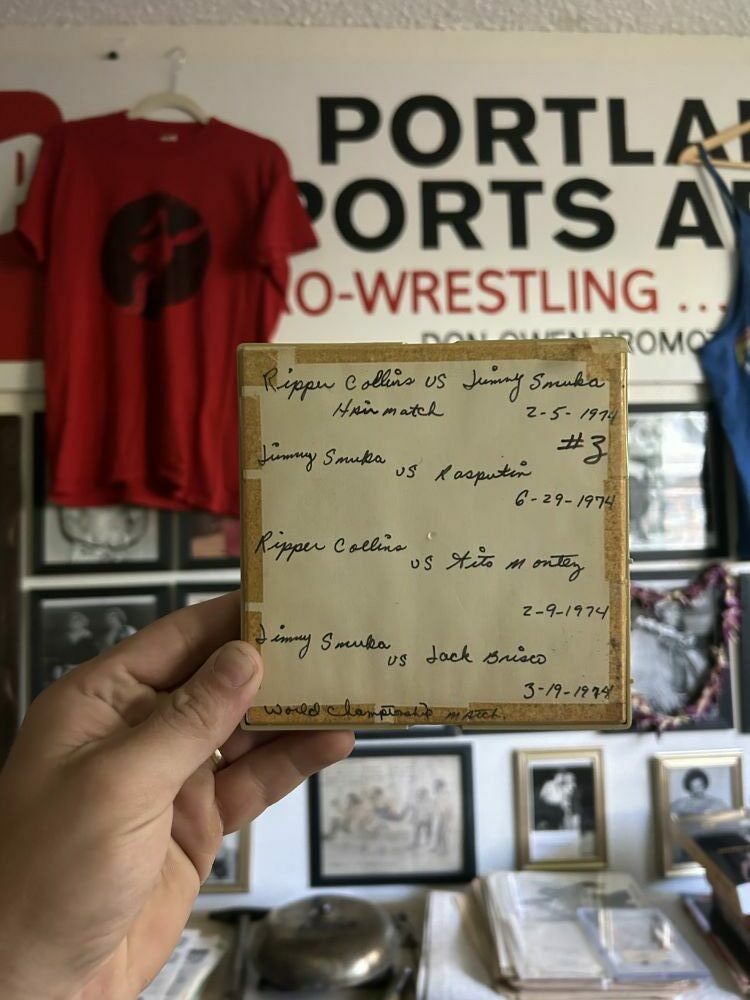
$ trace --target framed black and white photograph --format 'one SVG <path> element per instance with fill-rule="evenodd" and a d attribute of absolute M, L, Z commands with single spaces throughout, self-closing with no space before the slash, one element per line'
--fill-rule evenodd
<path fill-rule="evenodd" d="M 239 519 L 206 512 L 182 512 L 177 515 L 178 519 L 178 536 L 179 566 L 184 569 L 239 568 L 241 535 Z"/>
<path fill-rule="evenodd" d="M 714 812 L 741 808 L 743 803 L 742 752 L 738 750 L 718 750 L 677 753 L 661 753 L 652 758 L 657 863 L 660 874 L 667 877 L 678 877 L 703 874 L 703 868 L 689 857 L 671 836 L 670 819 L 672 815 L 682 820 L 692 816 L 701 816 Z"/>
<path fill-rule="evenodd" d="M 309 780 L 311 885 L 317 886 L 406 883 L 462 883 L 474 877 L 475 863 L 471 748 L 470 744 L 444 746 L 377 747 L 357 748 L 349 758 L 324 770 Z"/>
<path fill-rule="evenodd" d="M 84 590 L 31 591 L 29 701 L 52 683 L 80 664 L 105 651 L 169 611 L 169 591 L 164 587 Z"/>
<path fill-rule="evenodd" d="M 725 567 L 717 565 L 708 568 L 693 578 L 686 578 L 684 573 L 638 573 L 631 578 L 631 661 L 633 728 L 639 731 L 660 731 L 689 728 L 716 729 L 731 728 L 733 724 L 731 675 L 729 667 L 729 645 L 738 632 L 740 609 L 736 580 Z"/>
<path fill-rule="evenodd" d="M 727 550 L 727 532 L 719 430 L 714 410 L 710 407 L 697 404 L 657 404 L 653 405 L 632 405 L 628 411 L 630 549 L 633 559 L 648 560 L 724 556 Z"/>
<path fill-rule="evenodd" d="M 249 892 L 250 888 L 250 829 L 247 824 L 239 830 L 224 836 L 210 873 L 200 890 L 202 894 Z"/>
<path fill-rule="evenodd" d="M 197 581 L 186 584 L 181 584 L 176 587 L 176 607 L 180 608 L 189 606 L 216 598 L 239 588 L 239 580 L 235 586 L 231 582 L 223 583 L 210 582 L 206 583 Z"/>
<path fill-rule="evenodd" d="M 65 507 L 47 503 L 46 464 L 44 441 L 44 413 L 35 413 L 34 418 L 34 502 L 32 550 L 34 572 L 38 574 L 109 572 L 114 570 L 143 571 L 169 568 L 171 559 L 171 519 L 167 512 L 139 506 L 115 505 L 96 507 Z"/>
<path fill-rule="evenodd" d="M 597 748 L 534 750 L 516 752 L 516 833 L 518 869 L 559 870 L 578 870 L 602 868 L 607 865 L 607 846 L 602 769 L 602 751 Z"/>

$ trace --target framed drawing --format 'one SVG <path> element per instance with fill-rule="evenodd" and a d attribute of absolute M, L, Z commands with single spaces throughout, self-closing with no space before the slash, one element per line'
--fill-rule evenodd
<path fill-rule="evenodd" d="M 652 758 L 652 767 L 657 864 L 660 875 L 674 877 L 703 874 L 703 868 L 689 857 L 679 845 L 674 843 L 670 831 L 670 816 L 673 814 L 681 818 L 743 807 L 742 752 L 738 750 L 717 750 L 677 753 L 660 753 Z"/>
<path fill-rule="evenodd" d="M 204 894 L 249 892 L 250 888 L 250 826 L 246 825 L 239 830 L 224 836 L 210 873 L 200 892 Z"/>
<path fill-rule="evenodd" d="M 633 728 L 640 731 L 688 728 L 720 729 L 733 727 L 733 719 L 729 645 L 739 631 L 740 609 L 736 580 L 725 567 L 717 565 L 708 568 L 691 581 L 679 573 L 639 573 L 631 580 L 631 670 L 633 693 Z"/>
<path fill-rule="evenodd" d="M 602 752 L 599 748 L 517 751 L 515 756 L 516 770 L 516 831 L 517 865 L 519 869 L 556 870 L 578 870 L 604 868 L 607 864 L 607 845 L 603 781 Z"/>
<path fill-rule="evenodd" d="M 168 587 L 136 588 L 82 590 L 62 589 L 30 592 L 30 640 L 29 701 L 37 696 L 42 690 L 77 666 L 107 649 L 168 612 L 170 608 Z"/>
<path fill-rule="evenodd" d="M 475 864 L 471 748 L 470 745 L 359 748 L 347 759 L 323 771 L 309 780 L 310 864 L 312 886 L 364 884 L 468 882 L 474 876 Z"/>
<path fill-rule="evenodd" d="M 631 405 L 628 410 L 630 552 L 635 560 L 677 559 L 700 556 L 713 557 L 725 555 L 727 550 L 727 533 L 724 489 L 718 425 L 713 409 L 699 404 L 657 404 L 653 405 Z"/>
<path fill-rule="evenodd" d="M 177 515 L 179 564 L 183 569 L 240 568 L 240 528 L 239 519 L 221 516 L 205 512 L 182 512 Z"/>
<path fill-rule="evenodd" d="M 44 443 L 44 413 L 35 413 L 34 418 L 34 502 L 32 550 L 34 574 L 59 574 L 105 572 L 124 570 L 135 572 L 169 568 L 171 560 L 171 521 L 169 513 L 139 506 L 115 505 L 100 507 L 64 507 L 46 503 L 46 463 Z"/>
<path fill-rule="evenodd" d="M 202 582 L 198 581 L 176 585 L 176 607 L 180 608 L 189 606 L 206 600 L 210 600 L 237 588 L 230 583 Z"/>
<path fill-rule="evenodd" d="M 21 487 L 21 419 L 15 415 L 1 415 L 0 420 L 0 540 L 0 768 L 4 762 L 14 738 L 20 714 L 19 697 L 19 583 Z"/>

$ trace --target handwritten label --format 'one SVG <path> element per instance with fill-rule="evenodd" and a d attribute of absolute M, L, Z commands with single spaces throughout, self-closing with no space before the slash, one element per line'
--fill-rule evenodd
<path fill-rule="evenodd" d="M 624 352 L 618 341 L 610 340 L 509 345 L 340 347 L 244 345 L 239 354 L 243 500 L 243 635 L 262 650 L 267 671 L 258 702 L 246 720 L 252 725 L 394 725 L 455 722 L 482 725 L 623 725 L 627 720 L 627 589 Z"/>

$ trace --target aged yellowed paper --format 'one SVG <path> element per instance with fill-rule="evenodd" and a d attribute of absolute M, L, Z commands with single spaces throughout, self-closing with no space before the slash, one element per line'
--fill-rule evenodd
<path fill-rule="evenodd" d="M 430 723 L 493 728 L 526 726 L 579 727 L 620 726 L 628 724 L 628 594 L 625 343 L 615 339 L 545 342 L 424 345 L 242 345 L 239 354 L 243 544 L 243 637 L 260 646 L 267 670 L 258 701 L 246 719 L 250 726 L 399 726 Z"/>

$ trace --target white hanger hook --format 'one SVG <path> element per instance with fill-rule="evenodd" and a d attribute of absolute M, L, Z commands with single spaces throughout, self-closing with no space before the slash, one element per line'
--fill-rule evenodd
<path fill-rule="evenodd" d="M 174 47 L 166 54 L 170 60 L 170 90 L 176 93 L 179 72 L 186 62 L 186 51 L 181 47 Z"/>

